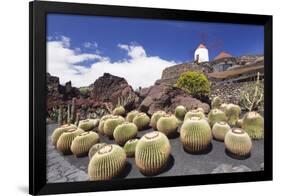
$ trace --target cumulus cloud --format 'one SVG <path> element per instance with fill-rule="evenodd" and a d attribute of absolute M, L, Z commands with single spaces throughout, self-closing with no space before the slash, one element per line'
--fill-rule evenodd
<path fill-rule="evenodd" d="M 97 48 L 98 46 L 97 42 L 84 42 L 83 46 L 86 48 Z"/>
<path fill-rule="evenodd" d="M 71 80 L 75 87 L 87 86 L 92 83 L 106 72 L 120 77 L 124 77 L 131 86 L 135 89 L 139 87 L 147 87 L 154 84 L 155 81 L 161 77 L 162 71 L 165 68 L 180 62 L 164 60 L 158 56 L 151 56 L 147 55 L 145 50 L 141 45 L 131 44 L 118 44 L 117 47 L 126 52 L 129 57 L 116 61 L 111 61 L 109 57 L 103 56 L 99 54 L 79 53 L 70 47 L 70 39 L 64 38 L 65 39 L 50 41 L 47 42 L 47 68 L 49 73 L 60 77 L 60 81 L 63 85 L 67 81 Z M 89 66 L 84 66 L 85 61 L 92 61 Z"/>

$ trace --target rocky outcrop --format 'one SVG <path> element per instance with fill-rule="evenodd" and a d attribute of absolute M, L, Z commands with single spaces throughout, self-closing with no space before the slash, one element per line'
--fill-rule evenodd
<path fill-rule="evenodd" d="M 178 105 L 182 105 L 186 107 L 188 110 L 197 108 L 198 107 L 202 107 L 206 113 L 209 112 L 209 105 L 205 103 L 203 103 L 197 99 L 192 97 L 184 91 L 178 88 L 167 85 L 162 84 L 160 85 L 155 85 L 148 88 L 141 89 L 140 94 L 140 96 L 143 100 L 140 105 L 139 108 L 140 111 L 146 112 L 151 115 L 156 111 L 159 110 L 163 110 L 167 112 L 174 112 L 174 110 Z"/>

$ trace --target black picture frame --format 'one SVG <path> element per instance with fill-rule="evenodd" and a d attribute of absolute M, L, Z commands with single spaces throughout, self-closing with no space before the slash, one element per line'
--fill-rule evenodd
<path fill-rule="evenodd" d="M 166 187 L 193 185 L 199 185 L 223 183 L 246 182 L 272 180 L 272 77 L 272 16 L 266 15 L 241 14 L 218 12 L 194 11 L 166 9 L 148 8 L 116 6 L 54 2 L 32 1 L 29 5 L 29 15 L 30 31 L 29 33 L 30 47 L 29 88 L 29 117 L 30 121 L 29 144 L 29 193 L 34 195 L 41 194 L 75 193 L 80 192 L 102 191 L 132 189 Z M 46 15 L 50 13 L 109 16 L 138 18 L 182 20 L 228 23 L 253 24 L 264 25 L 264 50 L 265 68 L 264 72 L 265 115 L 264 115 L 266 131 L 264 137 L 264 170 L 244 173 L 210 174 L 186 176 L 178 176 L 149 178 L 116 180 L 103 182 L 99 181 L 95 182 L 85 181 L 87 182 L 55 183 L 50 184 L 46 182 L 46 121 L 45 117 L 46 107 Z"/>

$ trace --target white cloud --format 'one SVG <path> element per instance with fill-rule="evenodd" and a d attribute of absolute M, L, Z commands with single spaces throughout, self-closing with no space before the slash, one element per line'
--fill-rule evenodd
<path fill-rule="evenodd" d="M 97 48 L 98 46 L 97 42 L 86 42 L 82 45 L 86 48 Z"/>
<path fill-rule="evenodd" d="M 77 87 L 87 86 L 94 82 L 97 78 L 101 76 L 106 72 L 120 77 L 124 77 L 131 86 L 135 89 L 139 87 L 147 87 L 154 84 L 157 79 L 161 78 L 162 70 L 167 67 L 174 65 L 179 62 L 165 60 L 157 56 L 151 56 L 147 55 L 145 50 L 142 46 L 133 44 L 128 45 L 122 44 L 118 44 L 119 48 L 126 51 L 129 57 L 129 58 L 113 62 L 111 62 L 109 58 L 98 54 L 78 53 L 73 49 L 70 48 L 70 39 L 60 39 L 62 40 L 48 41 L 47 48 L 47 60 L 48 70 L 52 75 L 60 77 L 60 82 L 63 84 L 71 79 L 73 85 Z M 85 61 L 91 60 L 94 62 L 88 67 L 82 66 Z"/>

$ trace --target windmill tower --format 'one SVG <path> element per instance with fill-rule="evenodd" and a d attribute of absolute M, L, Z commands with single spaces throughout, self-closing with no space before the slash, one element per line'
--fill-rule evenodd
<path fill-rule="evenodd" d="M 208 50 L 204 44 L 200 44 L 197 48 L 194 53 L 194 61 L 198 63 L 209 61 L 209 54 Z"/>

